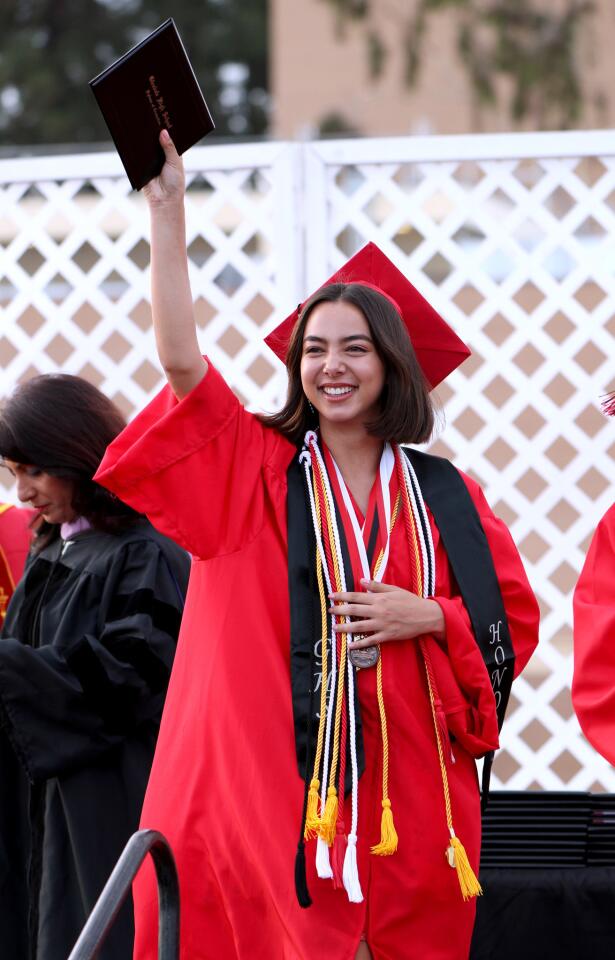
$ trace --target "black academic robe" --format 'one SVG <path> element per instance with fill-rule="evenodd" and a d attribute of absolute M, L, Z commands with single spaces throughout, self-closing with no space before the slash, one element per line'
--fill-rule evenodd
<path fill-rule="evenodd" d="M 65 542 L 58 538 L 30 561 L 10 603 L 0 643 L 0 931 L 3 960 L 65 960 L 130 835 L 137 829 L 179 628 L 190 564 L 189 556 L 143 521 L 117 535 L 88 530 Z M 132 904 L 125 906 L 100 954 L 101 959 L 128 960 L 132 955 Z"/>

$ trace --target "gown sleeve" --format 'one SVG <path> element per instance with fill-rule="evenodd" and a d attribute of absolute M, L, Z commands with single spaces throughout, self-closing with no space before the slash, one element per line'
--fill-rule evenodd
<path fill-rule="evenodd" d="M 446 628 L 444 644 L 432 643 L 430 647 L 439 692 L 445 706 L 448 727 L 457 740 L 474 756 L 479 757 L 498 746 L 498 732 L 495 699 L 485 664 L 472 630 L 468 613 L 451 574 L 452 589 L 450 596 L 434 596 L 444 614 Z M 462 474 L 479 515 L 491 552 L 502 595 L 515 655 L 515 677 L 525 667 L 538 641 L 539 607 L 525 573 L 521 559 L 507 527 L 491 510 L 480 487 L 466 475 Z"/>
<path fill-rule="evenodd" d="M 615 504 L 607 512 L 597 527 L 575 590 L 573 600 L 574 624 L 574 665 L 572 689 L 572 702 L 581 727 L 588 740 L 611 764 L 615 764 L 615 578 L 613 574 L 615 554 Z"/>
<path fill-rule="evenodd" d="M 262 477 L 270 446 L 280 436 L 265 428 L 253 415 L 246 412 L 216 369 L 210 364 L 207 374 L 187 396 L 179 402 L 167 385 L 109 447 L 95 477 L 96 481 L 109 489 L 139 512 L 145 513 L 155 527 L 202 560 L 235 552 L 257 536 L 265 520 L 264 494 Z"/>
<path fill-rule="evenodd" d="M 171 574 L 169 563 L 156 543 L 150 540 L 126 543 L 113 563 L 99 599 L 99 614 L 95 617 L 86 611 L 89 632 L 80 633 L 78 622 L 71 625 L 70 636 L 57 636 L 35 648 L 10 637 L 0 639 L 0 721 L 30 780 L 49 779 L 88 764 L 137 731 L 141 725 L 159 721 L 172 664 L 183 605 L 180 584 L 186 582 L 189 560 L 186 556 L 186 568 Z M 89 594 L 82 607 L 87 608 L 93 601 Z M 99 627 L 95 632 L 90 628 L 97 618 Z"/>
<path fill-rule="evenodd" d="M 5 504 L 0 504 L 0 570 L 5 565 L 13 587 L 22 576 L 27 556 L 32 540 L 32 532 L 30 525 L 35 516 L 35 511 L 22 507 L 17 507 Z"/>

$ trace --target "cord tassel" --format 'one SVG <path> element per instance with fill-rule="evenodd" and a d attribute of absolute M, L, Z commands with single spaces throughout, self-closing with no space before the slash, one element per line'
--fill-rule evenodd
<path fill-rule="evenodd" d="M 344 825 L 338 821 L 337 830 L 331 853 L 331 863 L 333 875 L 333 885 L 335 889 L 342 889 L 344 885 L 343 880 L 343 872 L 346 849 L 346 838 L 344 830 Z"/>
<path fill-rule="evenodd" d="M 348 835 L 346 851 L 343 867 L 343 882 L 350 902 L 355 903 L 363 902 L 363 896 L 359 878 L 356 847 L 357 843 L 357 835 L 352 833 Z"/>
<path fill-rule="evenodd" d="M 296 894 L 299 905 L 303 908 L 307 908 L 311 906 L 312 902 L 307 884 L 306 871 L 305 851 L 303 841 L 298 844 L 295 862 L 295 886 Z"/>
<path fill-rule="evenodd" d="M 461 841 L 451 832 L 451 841 L 445 855 L 450 866 L 456 869 L 462 895 L 464 902 L 482 894 L 482 888 L 470 864 L 464 847 Z"/>
<path fill-rule="evenodd" d="M 319 835 L 326 843 L 330 848 L 334 842 L 338 810 L 338 802 L 337 791 L 335 787 L 329 786 L 325 807 L 319 828 Z"/>
<path fill-rule="evenodd" d="M 382 800 L 383 810 L 381 820 L 381 839 L 379 843 L 371 848 L 371 853 L 380 856 L 387 856 L 395 853 L 398 846 L 398 836 L 395 829 L 393 816 L 390 799 L 386 798 Z"/>
<path fill-rule="evenodd" d="M 313 839 L 316 836 L 321 823 L 318 810 L 319 806 L 319 793 L 320 781 L 313 777 L 310 783 L 308 795 L 304 835 L 305 840 Z"/>
<path fill-rule="evenodd" d="M 315 863 L 318 877 L 322 879 L 333 879 L 333 872 L 331 866 L 329 854 L 329 848 L 326 842 L 319 836 L 317 842 Z"/>

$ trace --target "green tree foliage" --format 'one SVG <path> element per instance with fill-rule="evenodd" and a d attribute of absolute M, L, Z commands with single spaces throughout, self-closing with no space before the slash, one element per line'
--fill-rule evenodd
<path fill-rule="evenodd" d="M 428 26 L 434 15 L 447 10 L 456 14 L 458 55 L 466 69 L 477 104 L 481 106 L 497 104 L 497 76 L 507 76 L 511 82 L 513 93 L 509 106 L 511 117 L 517 121 L 530 117 L 541 127 L 569 127 L 580 119 L 583 101 L 577 50 L 580 27 L 594 8 L 590 0 L 567 0 L 548 9 L 544 0 L 419 0 L 384 4 L 376 0 L 324 0 L 335 10 L 338 32 L 351 20 L 364 23 L 367 60 L 374 80 L 381 75 L 385 67 L 386 49 L 380 35 L 379 18 L 394 18 L 404 53 L 406 83 L 411 87 L 418 81 L 423 61 L 423 47 Z"/>
<path fill-rule="evenodd" d="M 262 134 L 266 129 L 268 110 L 266 40 L 267 0 L 174 0 L 173 4 L 156 0 L 0 0 L 0 146 L 71 143 L 78 144 L 106 141 L 110 138 L 87 82 L 160 24 L 172 13 L 216 123 L 218 136 Z"/>

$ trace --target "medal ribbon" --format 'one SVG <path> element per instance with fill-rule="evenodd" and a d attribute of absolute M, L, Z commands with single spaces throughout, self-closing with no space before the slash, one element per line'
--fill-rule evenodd
<path fill-rule="evenodd" d="M 386 539 L 382 554 L 378 558 L 372 575 L 365 542 L 365 523 L 360 527 L 348 489 L 341 472 L 334 458 L 329 452 L 335 471 L 336 477 L 346 510 L 346 514 L 350 521 L 360 563 L 363 577 L 368 580 L 373 579 L 381 583 L 385 573 L 389 556 L 391 529 L 391 510 L 390 483 L 395 465 L 395 459 L 391 445 L 386 443 L 380 459 L 379 470 L 380 496 L 378 500 L 378 505 L 382 504 L 384 512 Z"/>

